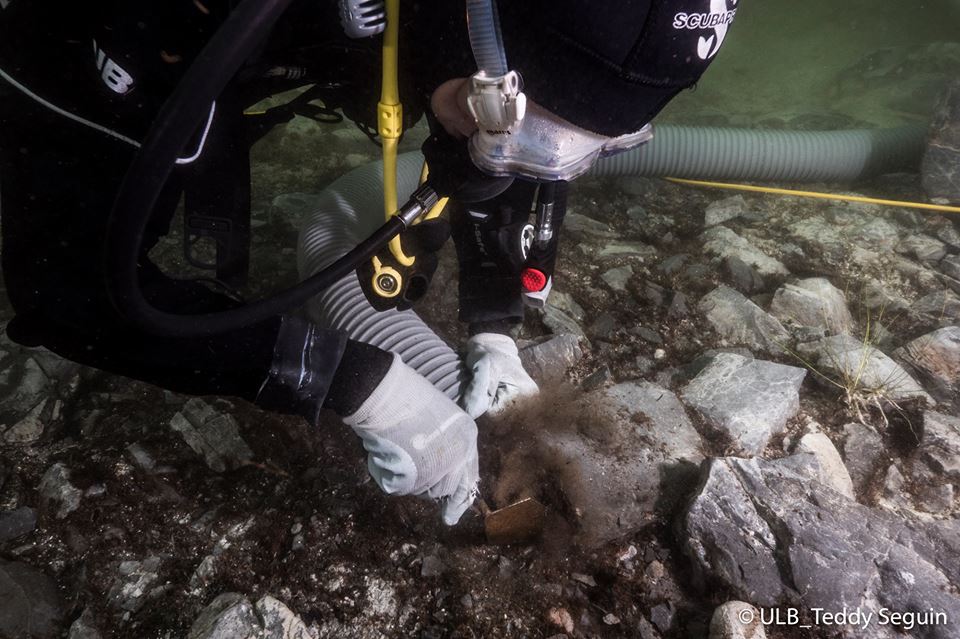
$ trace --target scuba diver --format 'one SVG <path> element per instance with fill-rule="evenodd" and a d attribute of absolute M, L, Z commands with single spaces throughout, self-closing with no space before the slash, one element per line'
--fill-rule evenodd
<path fill-rule="evenodd" d="M 503 1 L 404 3 L 399 29 L 403 109 L 396 126 L 405 130 L 426 114 L 432 134 L 423 148 L 430 169 L 427 182 L 397 214 L 398 222 L 339 263 L 339 275 L 370 268 L 370 256 L 446 195 L 449 218 L 425 220 L 400 236 L 399 251 L 418 255 L 421 266 L 397 300 L 389 295 L 399 281 L 377 277 L 365 290 L 376 307 L 407 306 L 423 294 L 440 247 L 452 234 L 460 263 L 460 319 L 471 328 L 466 361 L 472 373 L 458 406 L 394 354 L 304 319 L 295 310 L 306 298 L 286 296 L 253 312 L 228 291 L 245 279 L 250 230 L 250 147 L 265 134 L 296 115 L 337 120 L 336 108 L 370 134 L 382 129 L 378 107 L 383 3 L 372 0 L 164 0 L 160 2 L 0 0 L 0 192 L 3 276 L 15 316 L 6 329 L 11 340 L 27 346 L 44 346 L 67 359 L 185 393 L 231 395 L 316 423 L 322 408 L 334 410 L 363 439 L 371 475 L 383 491 L 439 500 L 446 524 L 455 524 L 475 499 L 479 478 L 475 418 L 538 390 L 524 370 L 510 332 L 522 319 L 525 304 L 542 305 L 551 283 L 568 182 L 580 175 L 598 158 L 650 140 L 650 121 L 675 94 L 694 84 L 715 56 L 736 10 L 736 0 Z M 170 278 L 150 259 L 149 250 L 166 234 L 181 201 L 188 237 L 216 242 L 215 276 L 204 281 Z M 306 87 L 292 102 L 257 113 L 244 112 L 268 96 Z"/>

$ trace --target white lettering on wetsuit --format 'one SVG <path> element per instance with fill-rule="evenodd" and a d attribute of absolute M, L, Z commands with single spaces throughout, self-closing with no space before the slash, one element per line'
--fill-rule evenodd
<path fill-rule="evenodd" d="M 674 18 L 673 27 L 676 29 L 697 29 L 714 28 L 720 25 L 729 25 L 733 20 L 736 13 L 736 9 L 719 13 L 696 13 L 692 14 L 684 13 L 677 13 Z"/>
<path fill-rule="evenodd" d="M 697 54 L 700 59 L 707 60 L 713 57 L 719 50 L 724 40 L 729 25 L 733 20 L 736 14 L 736 8 L 728 9 L 727 0 L 709 0 L 709 11 L 702 13 L 690 13 L 680 12 L 675 14 L 672 26 L 676 29 L 688 29 L 692 30 L 707 29 L 713 29 L 714 33 L 707 37 L 699 36 L 697 44 Z M 731 5 L 736 5 L 738 0 L 730 0 Z"/>
<path fill-rule="evenodd" d="M 96 67 L 101 73 L 101 79 L 108 88 L 118 94 L 123 95 L 129 92 L 133 88 L 134 80 L 132 76 L 114 61 L 107 57 L 106 53 L 100 48 L 95 40 L 93 42 L 94 52 L 96 59 Z"/>

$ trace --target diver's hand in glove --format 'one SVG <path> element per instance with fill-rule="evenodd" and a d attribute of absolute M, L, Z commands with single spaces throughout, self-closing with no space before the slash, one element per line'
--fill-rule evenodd
<path fill-rule="evenodd" d="M 479 480 L 476 424 L 467 414 L 426 380 L 394 354 L 394 360 L 385 377 L 357 411 L 343 420 L 360 436 L 368 453 L 368 468 L 372 477 L 385 493 L 402 495 L 410 494 L 440 500 L 445 524 L 454 525 L 475 499 Z"/>
<path fill-rule="evenodd" d="M 462 396 L 461 402 L 465 410 L 473 419 L 487 412 L 494 415 L 506 408 L 520 398 L 536 395 L 539 391 L 538 386 L 523 368 L 515 341 L 510 336 L 494 333 L 480 333 L 468 339 L 467 346 L 466 364 L 472 373 L 472 378 Z"/>

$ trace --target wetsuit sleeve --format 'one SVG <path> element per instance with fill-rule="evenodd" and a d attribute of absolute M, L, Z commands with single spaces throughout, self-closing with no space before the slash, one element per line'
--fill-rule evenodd
<path fill-rule="evenodd" d="M 0 105 L 0 194 L 2 211 L 3 273 L 8 296 L 16 315 L 6 328 L 12 340 L 30 346 L 43 345 L 71 360 L 189 394 L 225 394 L 255 400 L 269 377 L 277 379 L 283 363 L 275 361 L 283 319 L 278 317 L 227 334 L 195 339 L 164 338 L 148 335 L 127 323 L 110 301 L 102 249 L 113 198 L 136 149 L 121 137 L 135 135 L 142 122 L 122 116 L 126 110 L 117 103 L 125 98 L 102 78 L 107 59 L 119 61 L 118 53 L 92 46 L 89 38 L 65 29 L 45 29 L 41 15 L 32 23 L 24 20 L 37 28 L 31 32 L 0 23 L 0 32 L 11 36 L 0 41 L 0 67 L 11 72 L 35 97 L 6 83 Z M 169 278 L 146 255 L 146 246 L 140 269 L 141 285 L 148 300 L 164 310 L 187 314 L 213 312 L 236 306 L 234 301 L 198 283 Z M 311 339 L 311 370 L 315 376 L 307 392 L 314 407 L 322 404 L 346 347 L 341 335 L 314 328 Z M 173 176 L 164 193 L 150 229 L 154 239 L 163 232 L 180 196 L 189 166 Z M 134 73 L 130 58 L 116 63 L 133 79 L 126 96 L 135 100 L 149 94 L 150 77 Z M 50 103 L 102 126 L 93 129 L 50 109 Z M 305 414 L 302 402 L 274 409 Z M 108 127 L 121 136 L 103 133 Z M 30 32 L 29 38 L 10 35 Z M 109 78 L 119 77 L 115 68 Z"/>

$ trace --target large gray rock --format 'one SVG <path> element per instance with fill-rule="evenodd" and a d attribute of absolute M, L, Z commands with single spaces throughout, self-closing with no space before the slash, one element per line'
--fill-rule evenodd
<path fill-rule="evenodd" d="M 255 605 L 255 610 L 259 614 L 263 627 L 263 639 L 313 639 L 314 636 L 308 626 L 292 611 L 282 602 L 271 596 L 267 595 L 260 599 Z"/>
<path fill-rule="evenodd" d="M 590 393 L 582 402 L 598 412 L 587 415 L 594 433 L 572 429 L 537 433 L 538 466 L 546 467 L 573 510 L 580 515 L 577 542 L 585 546 L 593 547 L 634 532 L 657 519 L 664 508 L 669 509 L 695 481 L 697 464 L 703 459 L 700 437 L 678 399 L 670 391 L 649 382 L 638 381 L 622 383 Z M 498 492 L 509 490 L 504 478 L 524 473 L 531 465 L 527 450 L 521 448 L 504 460 Z"/>
<path fill-rule="evenodd" d="M 186 443 L 198 454 L 202 456 L 209 467 L 218 472 L 237 468 L 253 458 L 253 453 L 240 435 L 237 423 L 231 415 L 218 413 L 215 409 L 200 398 L 193 398 L 186 403 L 181 411 L 175 414 L 170 422 L 171 428 L 180 433 Z"/>
<path fill-rule="evenodd" d="M 806 434 L 802 437 L 798 445 L 798 451 L 812 454 L 816 457 L 820 470 L 819 478 L 821 482 L 848 498 L 853 499 L 854 493 L 852 479 L 842 460 L 841 456 L 832 442 L 826 435 L 820 432 Z"/>
<path fill-rule="evenodd" d="M 35 529 L 37 520 L 36 513 L 32 508 L 26 507 L 22 507 L 15 510 L 9 511 L 0 511 L 0 544 L 15 539 L 31 532 Z"/>
<path fill-rule="evenodd" d="M 781 353 L 790 340 L 790 335 L 779 321 L 734 289 L 721 285 L 703 297 L 698 304 L 699 310 L 722 338 L 730 345 L 742 345 L 754 350 L 776 353 Z"/>
<path fill-rule="evenodd" d="M 60 636 L 61 632 L 60 626 L 63 615 L 63 606 L 54 581 L 32 566 L 17 562 L 7 562 L 0 558 L 0 631 L 0 639 L 49 639 Z"/>
<path fill-rule="evenodd" d="M 909 307 L 909 313 L 919 325 L 927 327 L 943 327 L 953 325 L 960 325 L 960 297 L 949 291 L 938 291 L 927 295 L 919 299 Z"/>
<path fill-rule="evenodd" d="M 948 326 L 917 338 L 892 354 L 908 364 L 920 373 L 922 379 L 929 382 L 931 393 L 941 401 L 950 401 L 960 396 L 960 326 Z"/>
<path fill-rule="evenodd" d="M 709 639 L 766 639 L 765 627 L 761 622 L 761 616 L 759 611 L 749 603 L 737 601 L 729 601 L 715 609 L 711 619 Z"/>
<path fill-rule="evenodd" d="M 844 425 L 844 433 L 846 437 L 843 448 L 845 464 L 856 491 L 861 492 L 865 490 L 888 457 L 887 451 L 882 438 L 872 426 L 856 422 Z"/>
<path fill-rule="evenodd" d="M 960 482 L 960 418 L 933 411 L 925 411 L 923 433 L 920 444 L 915 454 L 935 471 L 943 476 L 956 482 Z"/>
<path fill-rule="evenodd" d="M 681 391 L 684 402 L 701 413 L 709 426 L 724 436 L 733 448 L 747 455 L 760 455 L 773 435 L 782 432 L 786 424 L 799 410 L 799 389 L 806 374 L 804 369 L 758 360 L 750 359 L 731 353 L 720 353 Z"/>
<path fill-rule="evenodd" d="M 91 610 L 88 608 L 83 611 L 80 617 L 76 619 L 70 627 L 67 639 L 102 639 L 102 635 L 97 627 Z"/>
<path fill-rule="evenodd" d="M 596 257 L 601 260 L 612 258 L 634 258 L 640 261 L 648 260 L 656 257 L 657 253 L 655 248 L 640 242 L 616 241 L 604 242 L 602 247 L 596 253 Z"/>
<path fill-rule="evenodd" d="M 263 596 L 254 606 L 244 595 L 228 592 L 220 595 L 207 605 L 192 625 L 187 639 L 316 639 L 317 634 L 281 601 L 269 595 Z"/>
<path fill-rule="evenodd" d="M 742 194 L 733 196 L 711 202 L 705 209 L 704 227 L 711 227 L 736 218 L 748 212 L 749 208 Z"/>
<path fill-rule="evenodd" d="M 47 469 L 41 478 L 39 487 L 41 502 L 47 510 L 52 511 L 59 520 L 79 508 L 84 493 L 70 483 L 70 470 L 61 463 L 55 463 Z"/>
<path fill-rule="evenodd" d="M 789 275 L 788 269 L 779 261 L 767 255 L 755 247 L 748 241 L 728 228 L 721 226 L 706 229 L 700 238 L 704 243 L 704 250 L 708 254 L 723 258 L 734 257 L 756 268 L 758 273 L 761 277 L 781 280 Z"/>
<path fill-rule="evenodd" d="M 569 369 L 583 358 L 583 352 L 580 346 L 580 338 L 572 334 L 562 334 L 550 338 L 544 341 L 526 346 L 519 351 L 519 355 L 525 370 L 539 383 L 561 380 Z"/>
<path fill-rule="evenodd" d="M 158 578 L 161 564 L 161 558 L 153 556 L 142 560 L 130 560 L 121 562 L 118 567 L 118 573 L 107 596 L 108 601 L 114 606 L 124 611 L 136 612 L 145 604 L 152 587 Z"/>
<path fill-rule="evenodd" d="M 825 214 L 804 216 L 787 227 L 789 237 L 805 246 L 810 253 L 828 263 L 838 265 L 846 261 L 852 261 L 861 266 L 874 266 L 880 262 L 880 252 L 891 251 L 900 241 L 900 229 L 894 224 L 877 215 L 870 215 L 849 207 L 828 209 Z"/>
<path fill-rule="evenodd" d="M 915 257 L 918 261 L 933 264 L 939 262 L 946 254 L 946 244 L 941 241 L 923 234 L 916 234 L 904 238 L 897 247 L 898 252 L 905 253 Z"/>
<path fill-rule="evenodd" d="M 244 597 L 237 593 L 228 592 L 220 595 L 207 605 L 192 625 L 188 635 L 188 639 L 254 639 L 260 635 L 262 627 L 251 603 Z"/>
<path fill-rule="evenodd" d="M 704 463 L 700 488 L 683 517 L 683 545 L 700 583 L 717 583 L 745 601 L 760 606 L 793 606 L 830 611 L 859 608 L 876 613 L 882 606 L 897 612 L 943 612 L 946 618 L 941 625 L 916 625 L 907 635 L 929 639 L 951 639 L 960 634 L 960 533 L 955 526 L 905 519 L 888 512 L 860 505 L 816 481 L 817 464 L 812 455 L 801 454 L 775 461 L 758 459 L 716 458 Z M 875 621 L 866 628 L 850 626 L 835 627 L 842 637 L 873 639 L 903 637 L 892 626 L 880 624 Z"/>
<path fill-rule="evenodd" d="M 909 399 L 921 399 L 933 404 L 933 400 L 906 370 L 889 357 L 868 343 L 848 335 L 837 335 L 811 343 L 798 346 L 798 351 L 818 374 L 817 378 L 842 389 L 850 396 L 869 401 L 890 401 L 897 402 Z"/>
<path fill-rule="evenodd" d="M 607 224 L 585 215 L 570 211 L 568 211 L 564 217 L 563 224 L 563 230 L 581 238 L 606 239 L 613 239 L 621 237 Z"/>
<path fill-rule="evenodd" d="M 542 312 L 542 320 L 544 325 L 555 335 L 563 335 L 567 334 L 586 339 L 586 336 L 578 321 L 566 312 L 554 306 L 547 304 Z"/>
<path fill-rule="evenodd" d="M 609 270 L 601 274 L 601 278 L 609 287 L 615 291 L 621 292 L 626 291 L 627 284 L 633 276 L 634 270 L 629 264 L 625 266 L 617 267 Z"/>
<path fill-rule="evenodd" d="M 45 427 L 43 416 L 48 403 L 47 399 L 43 399 L 31 409 L 31 410 L 12 426 L 3 433 L 3 438 L 6 442 L 14 444 L 22 444 L 31 443 L 37 440 L 42 436 Z"/>
<path fill-rule="evenodd" d="M 859 301 L 870 313 L 869 317 L 874 318 L 901 312 L 909 308 L 910 304 L 903 296 L 887 283 L 871 278 L 865 278 L 859 293 Z"/>
<path fill-rule="evenodd" d="M 930 128 L 930 134 L 921 167 L 922 185 L 928 197 L 932 199 L 955 203 L 960 203 L 960 82 L 954 82 L 943 93 L 935 109 Z"/>
<path fill-rule="evenodd" d="M 846 298 L 843 292 L 834 286 L 826 278 L 809 278 L 790 284 L 786 284 L 776 291 L 770 307 L 770 313 L 782 322 L 791 322 L 804 327 L 821 327 L 829 334 L 839 334 L 850 333 L 855 322 L 847 306 Z"/>
<path fill-rule="evenodd" d="M 546 304 L 562 311 L 578 322 L 583 322 L 587 316 L 586 312 L 580 304 L 569 293 L 563 292 L 554 287 L 548 296 Z"/>
<path fill-rule="evenodd" d="M 945 257 L 940 261 L 939 266 L 940 270 L 945 274 L 955 280 L 960 280 L 960 256 L 956 255 L 950 255 Z"/>
<path fill-rule="evenodd" d="M 16 363 L 0 373 L 0 388 L 4 389 L 0 403 L 0 410 L 23 414 L 34 407 L 42 398 L 51 382 L 40 366 L 33 358 L 29 358 L 20 363 Z"/>

